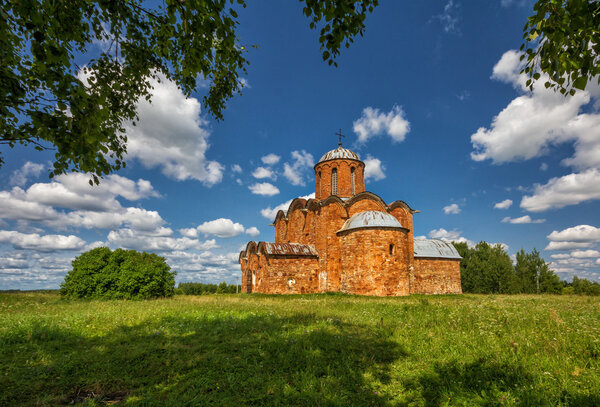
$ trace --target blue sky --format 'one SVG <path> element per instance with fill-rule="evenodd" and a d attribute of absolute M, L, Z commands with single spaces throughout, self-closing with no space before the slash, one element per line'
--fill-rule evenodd
<path fill-rule="evenodd" d="M 533 1 L 452 1 L 384 2 L 367 18 L 365 35 L 339 56 L 337 69 L 321 61 L 317 32 L 309 30 L 300 2 L 253 1 L 240 12 L 239 33 L 251 63 L 244 78 L 247 87 L 229 103 L 221 123 L 206 115 L 198 102 L 207 89 L 201 88 L 188 101 L 172 83 L 156 84 L 153 104 L 140 103 L 140 125 L 127 128 L 130 142 L 127 168 L 105 179 L 100 187 L 87 187 L 87 176 L 75 174 L 47 179 L 50 154 L 29 149 L 3 149 L 7 164 L 0 170 L 0 289 L 58 288 L 73 258 L 87 249 L 103 245 L 153 251 L 164 256 L 178 274 L 177 281 L 234 282 L 239 273 L 237 254 L 248 240 L 274 241 L 271 219 L 279 206 L 297 196 L 306 196 L 314 191 L 313 166 L 324 153 L 337 146 L 336 130 L 343 129 L 345 146 L 354 150 L 367 164 L 367 189 L 389 202 L 400 199 L 421 212 L 414 217 L 415 236 L 506 244 L 510 253 L 537 248 L 562 278 L 571 279 L 573 275 L 599 280 L 600 267 L 600 90 L 597 86 L 568 99 L 537 86 L 533 92 L 526 90 L 518 68 L 523 25 L 532 8 Z"/>

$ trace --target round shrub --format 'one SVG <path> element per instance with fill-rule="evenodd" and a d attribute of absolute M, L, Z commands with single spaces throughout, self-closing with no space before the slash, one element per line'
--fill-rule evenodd
<path fill-rule="evenodd" d="M 81 254 L 72 261 L 72 270 L 66 275 L 60 291 L 62 295 L 79 298 L 139 299 L 172 296 L 174 292 L 176 272 L 170 271 L 170 267 L 163 257 L 150 253 L 119 249 L 112 251 L 106 247 L 100 247 Z"/>

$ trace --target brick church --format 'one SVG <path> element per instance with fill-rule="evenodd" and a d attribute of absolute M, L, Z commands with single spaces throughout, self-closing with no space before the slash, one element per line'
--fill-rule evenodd
<path fill-rule="evenodd" d="M 356 153 L 342 147 L 340 142 L 338 148 L 326 153 L 315 166 L 315 199 L 294 198 L 285 212 L 280 210 L 274 220 L 275 242 L 249 242 L 239 256 L 242 274 L 242 292 L 251 292 L 286 294 L 332 292 L 380 296 L 403 296 L 413 294 L 461 294 L 460 256 L 452 244 L 439 240 L 413 238 L 413 214 L 418 212 L 399 199 L 387 205 L 377 194 L 365 191 L 364 171 L 365 166 Z"/>

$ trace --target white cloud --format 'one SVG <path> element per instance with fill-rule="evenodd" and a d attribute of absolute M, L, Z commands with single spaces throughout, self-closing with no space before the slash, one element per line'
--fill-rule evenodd
<path fill-rule="evenodd" d="M 252 174 L 253 177 L 258 179 L 269 178 L 274 180 L 277 178 L 275 173 L 270 169 L 263 167 L 257 167 Z"/>
<path fill-rule="evenodd" d="M 544 163 L 541 163 L 540 168 L 541 171 L 546 171 L 548 168 L 548 164 Z"/>
<path fill-rule="evenodd" d="M 14 171 L 9 181 L 11 185 L 15 185 L 22 186 L 26 184 L 28 180 L 31 176 L 35 177 L 39 177 L 40 173 L 44 170 L 45 166 L 40 164 L 35 163 L 28 161 L 22 166 L 22 168 Z"/>
<path fill-rule="evenodd" d="M 600 114 L 580 114 L 580 109 L 591 101 L 591 93 L 587 91 L 577 92 L 574 96 L 566 97 L 551 89 L 546 89 L 543 84 L 547 78 L 543 75 L 539 80 L 531 93 L 526 86 L 527 76 L 519 73 L 523 63 L 519 60 L 522 53 L 510 49 L 504 54 L 494 68 L 492 78 L 511 84 L 523 94 L 515 99 L 493 119 L 490 129 L 481 128 L 470 137 L 475 150 L 470 156 L 477 161 L 491 159 L 494 163 L 498 163 L 529 159 L 546 153 L 550 146 L 568 141 L 575 142 L 575 155 L 562 162 L 581 170 L 600 166 Z"/>
<path fill-rule="evenodd" d="M 547 236 L 548 239 L 553 241 L 568 242 L 600 242 L 600 228 L 588 225 L 578 225 L 573 227 L 568 228 L 561 231 L 554 231 Z"/>
<path fill-rule="evenodd" d="M 205 222 L 197 227 L 198 232 L 202 233 L 205 235 L 213 235 L 222 238 L 229 238 L 237 236 L 245 232 L 245 227 L 239 223 L 234 223 L 232 220 L 224 218 L 220 218 L 211 221 Z"/>
<path fill-rule="evenodd" d="M 273 165 L 279 162 L 280 158 L 281 157 L 273 153 L 271 153 L 266 155 L 261 158 L 262 162 L 267 165 Z"/>
<path fill-rule="evenodd" d="M 142 233 L 131 229 L 118 229 L 120 230 L 108 232 L 108 242 L 119 247 L 130 249 L 148 251 L 161 251 L 184 250 L 192 249 L 201 250 L 207 250 L 212 248 L 219 247 L 214 239 L 208 240 L 204 242 L 189 237 L 175 238 L 168 236 Z"/>
<path fill-rule="evenodd" d="M 596 250 L 576 250 L 570 253 L 572 254 L 570 255 L 576 258 L 595 258 L 600 257 L 600 251 Z"/>
<path fill-rule="evenodd" d="M 443 210 L 445 214 L 459 214 L 461 211 L 460 207 L 455 203 L 444 207 Z"/>
<path fill-rule="evenodd" d="M 353 122 L 353 130 L 358 136 L 358 143 L 364 143 L 376 136 L 385 134 L 391 137 L 393 143 L 404 141 L 406 135 L 410 130 L 410 123 L 405 118 L 403 109 L 399 106 L 394 106 L 390 112 L 385 113 L 376 108 L 368 107 L 364 108 L 361 117 Z"/>
<path fill-rule="evenodd" d="M 496 209 L 507 209 L 512 205 L 513 201 L 509 199 L 506 199 L 502 201 L 495 204 L 494 207 Z"/>
<path fill-rule="evenodd" d="M 275 186 L 269 183 L 264 182 L 266 183 L 256 183 L 248 187 L 253 194 L 269 196 L 275 195 L 280 193 L 279 189 Z"/>
<path fill-rule="evenodd" d="M 552 178 L 544 185 L 536 185 L 532 196 L 523 196 L 520 206 L 524 209 L 533 212 L 538 212 L 577 204 L 586 201 L 600 199 L 600 170 L 596 169 L 591 169 L 584 172 L 571 174 L 561 177 Z"/>
<path fill-rule="evenodd" d="M 233 173 L 242 173 L 242 169 L 240 165 L 239 164 L 235 164 L 231 166 L 231 169 Z"/>
<path fill-rule="evenodd" d="M 312 155 L 304 150 L 299 151 L 293 151 L 291 154 L 293 160 L 291 164 L 289 163 L 284 163 L 284 175 L 292 185 L 305 185 L 304 176 L 305 171 L 310 168 L 314 167 L 314 160 Z"/>
<path fill-rule="evenodd" d="M 555 241 L 551 241 L 545 248 L 545 250 L 570 250 L 582 248 L 588 248 L 592 246 L 592 243 L 585 242 L 581 242 L 559 241 L 561 242 Z"/>
<path fill-rule="evenodd" d="M 287 211 L 293 199 L 291 199 L 278 205 L 272 208 L 270 206 L 261 210 L 261 215 L 271 221 L 273 221 L 276 215 L 279 210 Z M 307 200 L 315 198 L 315 193 L 304 196 L 299 197 Z"/>
<path fill-rule="evenodd" d="M 30 234 L 26 234 L 15 231 L 10 231 L 2 230 L 0 233 L 0 243 L 5 243 L 10 244 L 17 249 L 28 249 L 42 251 L 68 250 L 79 249 L 85 246 L 86 242 L 76 236 L 72 235 L 67 236 L 63 235 L 41 235 L 37 233 Z"/>
<path fill-rule="evenodd" d="M 459 12 L 458 14 L 459 4 L 457 3 L 455 4 L 453 0 L 449 0 L 441 14 L 434 16 L 434 20 L 435 19 L 439 20 L 445 32 L 450 33 L 455 33 L 460 34 L 460 31 L 458 27 L 458 23 L 460 19 Z"/>
<path fill-rule="evenodd" d="M 466 243 L 470 247 L 474 247 L 476 243 L 462 236 L 460 231 L 454 230 L 449 231 L 443 228 L 439 229 L 435 229 L 430 231 L 428 235 L 431 238 L 436 239 L 440 239 L 447 242 L 462 242 Z"/>
<path fill-rule="evenodd" d="M 260 233 L 259 229 L 255 227 L 251 227 L 246 229 L 245 233 L 253 237 L 255 237 L 259 235 Z"/>
<path fill-rule="evenodd" d="M 166 176 L 177 180 L 196 179 L 208 187 L 221 181 L 224 168 L 219 162 L 206 160 L 206 152 L 209 147 L 208 140 L 210 134 L 207 128 L 209 123 L 200 117 L 201 109 L 201 103 L 195 98 L 187 98 L 174 82 L 162 77 L 160 82 L 151 79 L 152 91 L 152 104 L 144 99 L 139 101 L 138 106 L 139 121 L 136 126 L 130 124 L 126 126 L 126 134 L 128 138 L 127 149 L 129 158 L 138 158 L 146 168 L 160 167 Z"/>
<path fill-rule="evenodd" d="M 385 172 L 385 167 L 379 159 L 375 158 L 370 155 L 369 154 L 365 160 L 363 160 L 365 167 L 364 174 L 365 180 L 372 179 L 376 181 L 386 178 Z"/>
<path fill-rule="evenodd" d="M 503 223 L 520 224 L 528 224 L 532 223 L 537 224 L 546 222 L 545 221 L 545 219 L 533 219 L 528 215 L 527 215 L 520 217 L 516 218 L 506 217 L 502 220 Z"/>

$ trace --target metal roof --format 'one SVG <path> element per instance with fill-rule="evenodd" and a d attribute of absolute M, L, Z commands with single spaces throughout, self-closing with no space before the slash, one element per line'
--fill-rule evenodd
<path fill-rule="evenodd" d="M 319 163 L 325 161 L 336 159 L 349 159 L 360 160 L 357 154 L 352 151 L 348 149 L 342 148 L 341 144 L 335 149 L 330 151 L 323 155 L 319 161 Z"/>
<path fill-rule="evenodd" d="M 387 213 L 379 211 L 364 211 L 356 214 L 349 218 L 338 232 L 361 228 L 377 228 L 381 227 L 394 228 L 403 228 L 399 221 L 393 216 Z"/>
<path fill-rule="evenodd" d="M 318 257 L 318 253 L 315 247 L 311 245 L 306 245 L 298 243 L 277 243 L 263 242 L 262 247 L 264 248 L 264 252 L 268 255 L 279 255 L 302 256 L 309 256 Z"/>
<path fill-rule="evenodd" d="M 420 257 L 435 258 L 462 259 L 455 247 L 451 243 L 436 239 L 414 239 L 414 257 L 416 258 Z"/>

